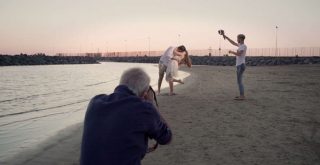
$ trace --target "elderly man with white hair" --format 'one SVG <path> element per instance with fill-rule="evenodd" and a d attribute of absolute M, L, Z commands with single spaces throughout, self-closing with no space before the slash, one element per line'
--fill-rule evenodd
<path fill-rule="evenodd" d="M 109 95 L 103 94 L 95 96 L 90 102 L 85 117 L 82 141 L 80 163 L 83 165 L 115 164 L 120 165 L 125 164 L 140 165 L 142 159 L 147 151 L 148 145 L 148 138 L 154 139 L 161 145 L 167 144 L 171 141 L 172 135 L 168 125 L 158 111 L 153 103 L 154 99 L 153 93 L 150 89 L 150 77 L 140 68 L 133 68 L 124 72 L 121 77 L 120 84 L 115 88 L 114 93 Z"/>

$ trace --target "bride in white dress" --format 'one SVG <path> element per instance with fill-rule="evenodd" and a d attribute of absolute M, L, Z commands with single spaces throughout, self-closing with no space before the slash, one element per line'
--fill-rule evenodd
<path fill-rule="evenodd" d="M 179 65 L 184 64 L 186 64 L 189 68 L 192 66 L 191 61 L 189 57 L 188 53 L 185 47 L 183 45 L 176 48 L 176 51 L 173 51 L 173 55 L 170 61 L 166 70 L 166 81 L 168 81 L 170 89 L 170 91 L 169 95 L 175 95 L 175 93 L 173 91 L 173 83 L 176 82 L 181 83 L 179 84 L 184 84 L 184 82 L 180 79 L 176 79 L 178 76 Z"/>

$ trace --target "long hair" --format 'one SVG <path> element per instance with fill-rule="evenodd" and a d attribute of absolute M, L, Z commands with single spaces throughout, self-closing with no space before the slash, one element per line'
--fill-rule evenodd
<path fill-rule="evenodd" d="M 182 52 L 187 51 L 184 45 L 181 45 L 177 47 L 180 52 Z"/>
<path fill-rule="evenodd" d="M 184 59 L 183 59 L 185 64 L 190 68 L 191 68 L 192 64 L 192 62 L 190 58 L 187 50 L 185 50 L 186 53 Z"/>

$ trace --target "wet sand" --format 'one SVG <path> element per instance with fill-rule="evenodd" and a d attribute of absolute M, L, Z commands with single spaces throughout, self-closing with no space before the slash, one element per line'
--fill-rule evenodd
<path fill-rule="evenodd" d="M 146 155 L 142 162 L 143 165 L 207 164 L 254 165 L 285 165 L 320 164 L 320 65 L 292 65 L 288 66 L 247 67 L 244 76 L 245 91 L 247 100 L 243 101 L 232 100 L 238 93 L 236 81 L 235 67 L 229 66 L 222 67 L 216 66 L 195 66 L 191 69 L 181 68 L 192 75 L 185 79 L 185 84 L 176 86 L 175 91 L 179 95 L 173 96 L 160 95 L 158 98 L 161 112 L 172 128 L 174 134 L 174 138 L 171 144 L 166 146 L 160 146 L 156 151 Z M 82 130 L 82 124 L 80 123 L 62 131 L 35 148 L 21 153 L 2 164 L 79 164 L 79 159 Z M 164 89 L 162 93 L 168 93 L 168 89 Z"/>

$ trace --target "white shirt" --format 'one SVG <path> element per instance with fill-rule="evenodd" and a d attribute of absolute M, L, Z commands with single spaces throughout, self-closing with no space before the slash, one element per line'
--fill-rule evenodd
<path fill-rule="evenodd" d="M 239 44 L 238 51 L 244 50 L 243 51 L 243 52 L 240 56 L 236 56 L 236 66 L 238 66 L 242 64 L 245 64 L 245 58 L 247 47 L 245 44 Z"/>
<path fill-rule="evenodd" d="M 173 56 L 173 52 L 175 48 L 175 47 L 170 46 L 164 53 L 164 54 L 161 55 L 160 60 L 165 66 L 169 66 L 168 65 L 170 61 Z"/>

